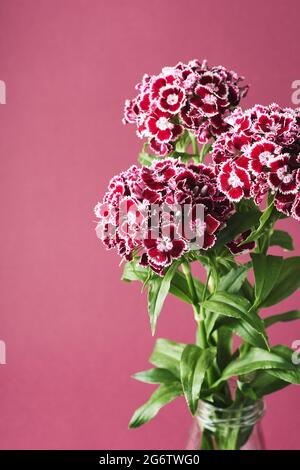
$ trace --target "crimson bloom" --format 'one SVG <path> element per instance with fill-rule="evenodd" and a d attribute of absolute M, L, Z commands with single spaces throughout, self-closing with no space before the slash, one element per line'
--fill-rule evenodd
<path fill-rule="evenodd" d="M 137 135 L 141 138 L 147 138 L 151 151 L 160 156 L 166 156 L 173 151 L 176 143 L 185 130 L 191 132 L 200 142 L 204 142 L 228 129 L 225 118 L 247 93 L 248 88 L 240 84 L 242 79 L 235 72 L 231 72 L 223 67 L 208 67 L 206 61 L 201 62 L 194 60 L 186 64 L 179 62 L 175 67 L 164 67 L 160 74 L 151 76 L 145 75 L 141 83 L 136 86 L 139 93 L 134 99 L 125 102 L 123 123 L 137 124 Z"/>
<path fill-rule="evenodd" d="M 260 204 L 268 192 L 274 193 L 274 204 L 278 211 L 299 219 L 300 167 L 300 128 L 299 111 L 288 108 L 280 108 L 276 103 L 266 107 L 258 105 L 244 112 L 238 107 L 228 119 L 229 130 L 220 136 L 213 145 L 212 156 L 218 176 L 219 189 L 233 201 L 238 201 L 243 197 L 253 197 L 256 203 Z"/>
<path fill-rule="evenodd" d="M 114 177 L 111 181 L 102 202 L 96 205 L 95 214 L 99 221 L 96 229 L 98 236 L 108 249 L 116 248 L 120 256 L 128 261 L 137 256 L 143 266 L 148 266 L 156 273 L 162 275 L 167 267 L 175 260 L 192 250 L 198 249 L 206 250 L 214 246 L 218 232 L 224 225 L 233 212 L 233 206 L 227 197 L 219 190 L 214 169 L 204 165 L 186 165 L 174 159 L 166 159 L 153 162 L 151 167 L 139 167 L 134 166 Z"/>
<path fill-rule="evenodd" d="M 241 168 L 233 161 L 227 161 L 221 166 L 220 171 L 218 177 L 218 181 L 220 190 L 226 194 L 230 200 L 235 202 L 240 201 L 244 197 L 249 199 L 251 186 L 251 181 L 249 173 L 245 170 Z"/>

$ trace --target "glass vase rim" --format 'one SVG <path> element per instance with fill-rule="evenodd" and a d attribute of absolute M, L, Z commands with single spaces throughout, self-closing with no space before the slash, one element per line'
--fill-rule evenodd
<path fill-rule="evenodd" d="M 204 400 L 200 400 L 199 399 L 198 412 L 201 405 L 204 405 L 206 409 L 209 409 L 213 411 L 216 411 L 224 413 L 230 413 L 243 411 L 247 411 L 253 409 L 259 405 L 263 405 L 264 410 L 266 410 L 266 406 L 264 398 L 260 398 L 256 400 L 255 400 L 249 405 L 244 406 L 242 405 L 236 408 L 231 408 L 229 407 L 225 408 L 217 406 L 211 403 Z"/>

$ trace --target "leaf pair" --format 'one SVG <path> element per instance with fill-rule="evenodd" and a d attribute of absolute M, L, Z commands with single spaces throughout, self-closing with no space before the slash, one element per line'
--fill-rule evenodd
<path fill-rule="evenodd" d="M 157 389 L 151 396 L 148 401 L 136 410 L 129 423 L 129 428 L 135 428 L 141 426 L 155 417 L 161 408 L 172 401 L 177 397 L 183 394 L 182 385 L 180 379 L 180 361 L 182 353 L 186 345 L 163 339 L 158 339 L 152 354 L 149 360 L 151 364 L 158 367 L 145 371 L 140 372 L 132 376 L 137 380 L 154 384 L 159 383 L 160 385 Z"/>
<path fill-rule="evenodd" d="M 300 257 L 291 257 L 283 259 L 282 257 L 259 254 L 251 254 L 255 278 L 255 305 L 261 307 L 268 307 L 277 304 L 295 292 L 300 286 L 300 278 L 299 274 L 300 268 Z"/>
<path fill-rule="evenodd" d="M 216 350 L 212 348 L 204 350 L 195 345 L 186 345 L 163 339 L 158 339 L 149 362 L 158 367 L 145 371 L 139 372 L 133 376 L 135 379 L 143 382 L 155 384 L 161 384 L 155 392 L 154 392 L 146 403 L 136 410 L 128 426 L 132 428 L 138 427 L 155 417 L 161 408 L 179 396 L 184 394 L 190 410 L 192 414 L 196 414 L 201 389 L 207 369 L 211 366 L 216 355 Z"/>
<path fill-rule="evenodd" d="M 237 320 L 226 323 L 242 337 L 251 337 L 252 339 L 250 344 L 262 345 L 262 341 L 268 348 L 268 339 L 265 330 L 264 323 L 255 311 L 251 311 L 251 303 L 246 299 L 236 294 L 231 294 L 227 292 L 217 292 L 212 295 L 204 302 L 203 307 L 207 310 L 216 314 Z"/>
<path fill-rule="evenodd" d="M 178 396 L 182 394 L 182 388 L 180 382 L 171 382 L 160 385 L 158 389 L 154 392 L 150 398 L 146 403 L 136 410 L 130 421 L 129 426 L 131 428 L 136 428 L 144 424 L 149 421 L 155 417 L 162 407 L 169 403 L 173 400 Z"/>
<path fill-rule="evenodd" d="M 178 270 L 178 269 L 183 260 L 178 260 L 171 265 L 167 270 L 163 278 L 152 273 L 151 276 L 151 282 L 148 283 L 148 310 L 152 334 L 155 334 L 156 325 L 158 318 L 164 304 L 165 299 L 169 293 L 192 305 L 194 300 L 192 299 L 186 279 L 183 273 Z M 144 283 L 147 281 L 149 274 L 148 270 L 141 266 L 133 260 L 129 263 L 126 263 L 123 273 L 122 280 L 129 282 L 138 280 Z M 197 279 L 193 278 L 193 282 L 197 293 L 198 298 L 201 298 L 204 287 L 202 283 Z"/>
<path fill-rule="evenodd" d="M 201 389 L 207 370 L 210 368 L 216 355 L 216 350 L 212 348 L 202 350 L 202 349 L 195 345 L 190 344 L 186 346 L 182 354 L 180 365 L 180 371 L 181 381 L 185 397 L 192 415 L 195 415 L 198 407 L 198 403 Z"/>
<path fill-rule="evenodd" d="M 218 386 L 232 377 L 237 376 L 242 376 L 257 371 L 263 371 L 267 370 L 269 374 L 277 378 L 285 381 L 289 383 L 300 384 L 300 367 L 292 363 L 292 352 L 289 348 L 282 346 L 277 346 L 268 351 L 258 348 L 253 348 L 239 358 L 232 361 L 224 370 L 219 380 L 214 384 L 213 388 L 218 388 Z"/>

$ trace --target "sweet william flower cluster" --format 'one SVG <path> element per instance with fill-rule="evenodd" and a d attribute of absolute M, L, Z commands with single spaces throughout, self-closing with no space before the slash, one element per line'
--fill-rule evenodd
<path fill-rule="evenodd" d="M 145 75 L 142 82 L 136 86 L 139 93 L 134 99 L 125 101 L 124 123 L 136 124 L 137 130 L 137 135 L 142 138 L 147 138 L 151 149 L 156 155 L 164 156 L 168 154 L 175 148 L 175 144 L 186 130 L 190 131 L 202 143 L 219 134 L 228 128 L 225 118 L 233 107 L 238 105 L 242 97 L 246 95 L 249 87 L 241 84 L 243 78 L 221 66 L 209 68 L 206 61 L 193 60 L 186 64 L 179 62 L 175 67 L 164 67 L 159 75 Z"/>
<path fill-rule="evenodd" d="M 287 108 L 280 108 L 276 103 L 266 107 L 258 105 L 244 112 L 239 107 L 227 120 L 231 128 L 216 139 L 213 147 L 212 156 L 218 172 L 218 185 L 220 189 L 232 201 L 237 202 L 244 198 L 253 198 L 257 204 L 261 203 L 265 195 L 269 192 L 274 195 L 274 204 L 279 211 L 300 221 L 300 111 Z"/>
<path fill-rule="evenodd" d="M 260 310 L 276 305 L 294 293 L 300 286 L 300 256 L 275 256 L 271 251 L 275 245 L 287 252 L 293 250 L 293 240 L 287 231 L 275 228 L 277 221 L 290 217 L 294 223 L 300 220 L 300 110 L 281 107 L 275 103 L 268 106 L 257 105 L 245 111 L 239 106 L 248 89 L 239 75 L 221 66 L 209 67 L 205 61 L 192 60 L 187 64 L 179 63 L 173 67 L 164 67 L 158 75 L 146 75 L 137 87 L 138 95 L 125 104 L 124 122 L 134 124 L 139 137 L 146 140 L 139 158 L 140 165 L 135 165 L 113 177 L 104 196 L 96 206 L 97 234 L 107 249 L 116 249 L 124 263 L 123 280 L 130 282 L 138 280 L 148 292 L 148 311 L 153 335 L 166 298 L 170 294 L 191 305 L 196 325 L 196 344 L 177 343 L 167 339 L 158 339 L 150 359 L 152 368 L 134 375 L 135 379 L 158 386 L 147 402 L 138 408 L 131 418 L 130 427 L 141 426 L 156 416 L 160 409 L 178 397 L 184 396 L 191 414 L 197 415 L 199 402 L 204 402 L 223 416 L 240 416 L 241 420 L 233 427 L 223 419 L 221 428 L 204 418 L 200 449 L 242 449 L 255 428 L 255 420 L 243 422 L 243 410 L 260 410 L 258 418 L 262 414 L 264 396 L 292 384 L 300 384 L 300 366 L 292 362 L 293 351 L 286 345 L 272 345 L 267 330 L 275 324 L 300 319 L 300 310 L 295 310 L 260 318 Z M 204 283 L 193 275 L 192 264 L 200 264 L 207 273 Z M 236 382 L 235 392 L 231 386 L 232 378 Z M 240 342 L 232 341 L 238 335 Z"/>
<path fill-rule="evenodd" d="M 165 159 L 161 161 L 155 161 L 149 168 L 145 167 L 139 168 L 134 166 L 112 179 L 108 191 L 105 195 L 102 203 L 98 203 L 95 209 L 95 214 L 100 220 L 97 228 L 98 234 L 108 249 L 117 248 L 119 254 L 130 262 L 134 255 L 139 256 L 141 266 L 150 266 L 154 272 L 162 275 L 166 267 L 170 266 L 173 260 L 177 259 L 189 251 L 191 237 L 197 230 L 201 230 L 203 237 L 201 248 L 206 251 L 214 245 L 218 231 L 222 228 L 233 210 L 233 205 L 225 195 L 221 193 L 217 186 L 217 179 L 213 169 L 203 164 L 192 164 L 186 165 L 174 159 Z M 184 230 L 184 218 L 176 216 L 178 210 L 182 210 L 184 206 L 188 208 L 186 215 L 191 229 L 187 235 Z M 197 218 L 196 206 L 200 204 L 203 208 L 203 217 Z"/>

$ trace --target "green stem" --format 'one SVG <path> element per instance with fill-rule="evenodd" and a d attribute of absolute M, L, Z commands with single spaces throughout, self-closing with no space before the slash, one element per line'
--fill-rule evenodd
<path fill-rule="evenodd" d="M 202 304 L 206 298 L 211 271 L 209 271 L 207 277 L 201 301 L 201 306 L 199 305 L 199 301 L 197 292 L 194 283 L 189 263 L 185 260 L 182 264 L 182 269 L 187 281 L 188 286 L 193 302 L 194 316 L 197 323 L 196 343 L 203 349 L 206 349 L 209 345 L 207 338 L 205 323 L 205 312 L 202 306 Z M 214 384 L 214 376 L 211 367 L 207 372 L 208 385 Z"/>
<path fill-rule="evenodd" d="M 200 152 L 200 163 L 203 163 L 205 157 L 209 152 L 211 148 L 212 145 L 209 143 L 207 144 L 203 144 L 203 145 Z"/>
<path fill-rule="evenodd" d="M 201 304 L 202 302 L 203 304 L 206 299 L 208 288 L 208 286 L 211 274 L 211 269 L 209 269 L 206 280 L 202 296 Z"/>
<path fill-rule="evenodd" d="M 205 349 L 208 347 L 208 343 L 207 338 L 205 325 L 204 320 L 201 319 L 197 321 L 197 328 L 196 341 L 200 348 Z"/>
<path fill-rule="evenodd" d="M 190 138 L 192 145 L 194 157 L 193 157 L 196 163 L 200 163 L 200 157 L 199 150 L 198 146 L 197 139 L 193 134 L 189 133 Z"/>
<path fill-rule="evenodd" d="M 195 307 L 199 306 L 199 301 L 197 293 L 191 272 L 189 263 L 185 260 L 182 264 L 182 269 L 186 279 L 191 297 L 193 302 L 193 306 Z"/>
<path fill-rule="evenodd" d="M 209 270 L 206 280 L 202 296 L 200 308 L 199 317 L 197 321 L 198 325 L 198 328 L 197 337 L 199 345 L 201 344 L 203 348 L 204 348 L 208 347 L 208 343 L 205 325 L 205 309 L 203 308 L 203 304 L 206 298 L 208 289 L 208 285 L 211 273 L 211 270 Z"/>

